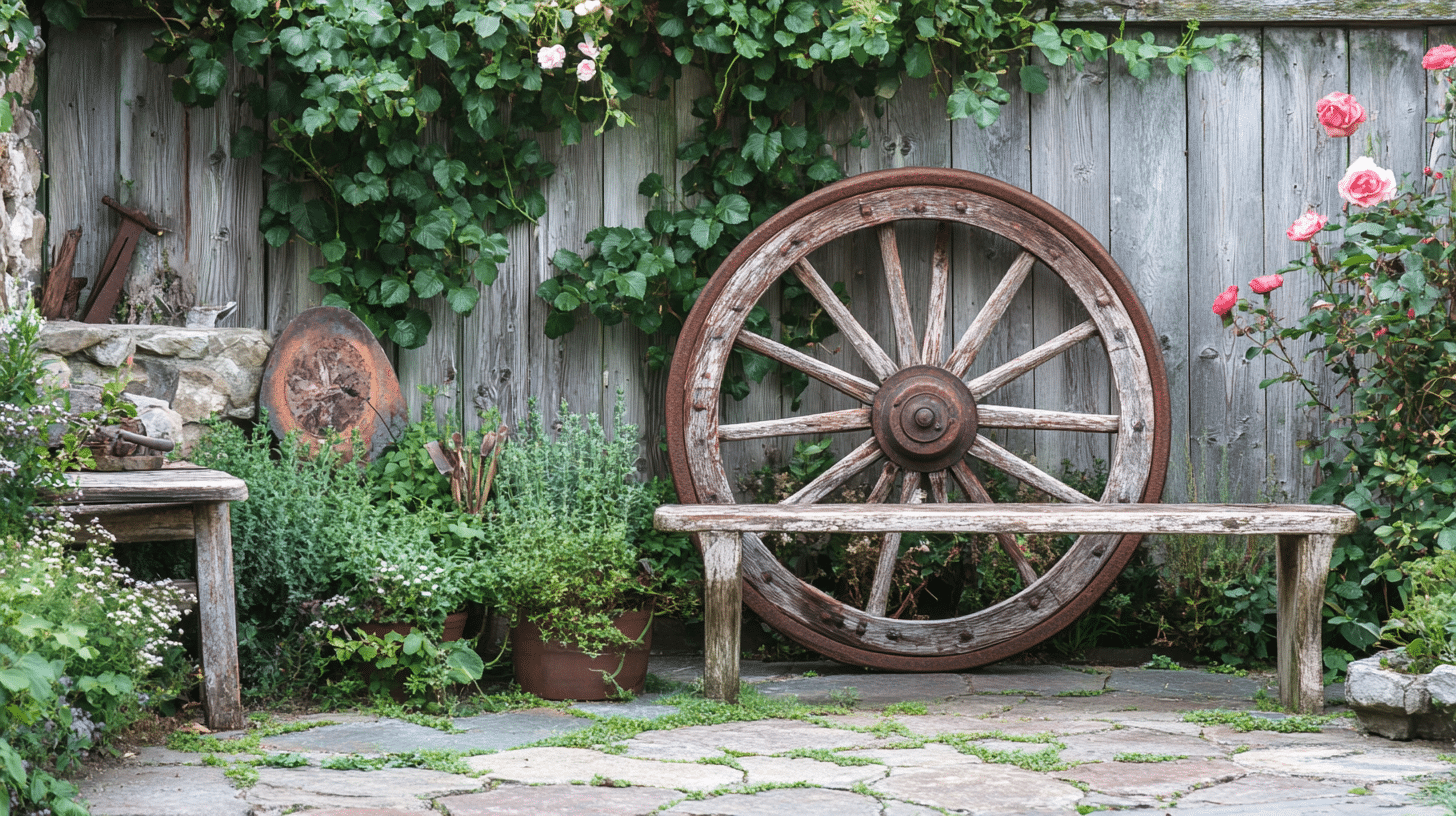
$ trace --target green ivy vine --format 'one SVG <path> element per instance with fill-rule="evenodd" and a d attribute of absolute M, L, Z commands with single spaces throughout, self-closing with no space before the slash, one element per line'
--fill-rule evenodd
<path fill-rule="evenodd" d="M 144 3 L 161 20 L 149 57 L 186 68 L 173 82 L 174 97 L 189 105 L 211 106 L 228 87 L 228 55 L 255 72 L 240 93 L 263 126 L 240 128 L 232 143 L 234 158 L 260 153 L 271 181 L 260 219 L 266 242 L 277 247 L 297 237 L 318 248 L 325 262 L 310 277 L 327 288 L 326 304 L 350 308 L 377 333 L 408 349 L 423 344 L 431 327 L 420 301 L 441 296 L 456 313 L 468 314 L 508 253 L 504 230 L 546 211 L 539 183 L 553 171 L 536 141 L 545 133 L 573 145 L 585 131 L 631 125 L 621 102 L 636 95 L 666 96 L 668 84 L 690 66 L 709 77 L 711 88 L 691 106 L 700 125 L 677 154 L 690 167 L 680 181 L 648 176 L 638 190 L 659 203 L 642 225 L 605 226 L 587 234 L 593 250 L 586 259 L 563 249 L 552 260 L 560 272 L 537 292 L 551 305 L 546 334 L 561 337 L 587 312 L 606 323 L 627 321 L 648 334 L 673 337 L 706 278 L 737 242 L 774 212 L 810 191 L 842 177 L 826 127 L 855 98 L 891 99 L 905 77 L 934 77 L 951 117 L 990 125 L 1009 96 L 1000 76 L 1014 70 L 1026 91 L 1043 92 L 1049 83 L 1033 52 L 1053 66 L 1076 66 L 1117 54 L 1143 79 L 1157 60 L 1175 74 L 1212 68 L 1208 53 L 1231 44 L 1233 36 L 1199 37 L 1193 23 L 1176 46 L 1059 25 L 1045 0 L 595 0 L 163 0 Z M 790 291 L 781 334 L 794 345 L 816 342 L 834 331 L 828 322 L 794 306 L 805 293 Z M 48 0 L 47 13 L 54 22 L 74 26 L 85 6 L 75 0 Z M 766 373 L 768 361 L 747 359 L 749 376 Z M 647 362 L 663 364 L 669 352 L 656 345 Z M 755 327 L 766 331 L 767 315 L 756 314 Z"/>

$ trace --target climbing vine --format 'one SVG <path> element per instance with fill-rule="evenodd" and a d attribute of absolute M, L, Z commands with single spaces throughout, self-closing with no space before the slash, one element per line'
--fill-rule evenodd
<path fill-rule="evenodd" d="M 268 244 L 279 247 L 295 237 L 318 247 L 325 262 L 310 277 L 327 288 L 327 304 L 351 308 L 376 332 L 407 348 L 422 345 L 431 327 L 419 301 L 441 296 L 455 312 L 468 314 L 508 253 L 503 230 L 546 211 L 538 182 L 553 172 L 536 142 L 542 133 L 572 145 L 586 132 L 631 125 L 621 103 L 632 96 L 666 94 L 669 81 L 694 67 L 711 81 L 691 108 L 700 125 L 677 155 L 689 168 L 680 181 L 650 175 L 638 189 L 659 203 L 642 225 L 610 225 L 591 231 L 587 259 L 565 250 L 552 258 L 560 273 L 537 293 L 549 302 L 548 335 L 567 334 L 585 312 L 608 324 L 626 320 L 649 334 L 673 335 L 711 270 L 744 235 L 787 203 L 844 175 L 833 156 L 828 123 L 855 98 L 893 98 L 904 77 L 933 77 L 950 117 L 990 125 L 1009 96 L 1000 77 L 1013 70 L 1027 92 L 1044 92 L 1048 81 L 1033 53 L 1052 66 L 1078 66 L 1117 54 L 1143 79 L 1158 60 L 1174 73 L 1213 67 L 1207 54 L 1232 42 L 1232 37 L 1199 37 L 1193 24 L 1176 45 L 1061 26 L 1042 0 L 581 0 L 164 0 L 147 3 L 161 21 L 149 57 L 185 68 L 174 80 L 173 95 L 186 104 L 212 106 L 229 88 L 228 55 L 256 73 L 239 91 L 262 126 L 241 128 L 232 142 L 234 158 L 260 153 L 271 182 L 260 220 Z M 789 308 L 783 335 L 796 344 L 815 342 L 829 329 Z M 766 372 L 767 361 L 749 359 L 749 375 Z M 668 352 L 656 346 L 648 362 L 662 364 Z M 51 5 L 75 11 L 75 0 L 49 0 Z"/>

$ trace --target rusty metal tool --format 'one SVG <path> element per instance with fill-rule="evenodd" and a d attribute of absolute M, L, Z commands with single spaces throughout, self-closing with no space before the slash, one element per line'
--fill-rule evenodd
<path fill-rule="evenodd" d="M 159 237 L 166 231 L 140 210 L 123 206 L 108 196 L 104 196 L 102 202 L 122 215 L 121 224 L 94 282 L 91 295 L 84 310 L 84 323 L 103 323 L 107 321 L 116 307 L 132 256 L 142 233 L 147 232 Z"/>

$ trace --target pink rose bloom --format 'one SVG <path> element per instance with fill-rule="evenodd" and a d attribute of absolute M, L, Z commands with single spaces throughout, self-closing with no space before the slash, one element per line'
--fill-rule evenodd
<path fill-rule="evenodd" d="M 1456 45 L 1444 44 L 1431 48 L 1424 56 L 1422 60 L 1422 68 L 1428 70 L 1443 70 L 1449 68 L 1456 63 Z"/>
<path fill-rule="evenodd" d="M 563 45 L 558 44 L 553 46 L 541 48 L 538 52 L 537 57 L 538 64 L 544 69 L 549 70 L 561 67 L 564 63 L 566 56 L 566 51 Z"/>
<path fill-rule="evenodd" d="M 1371 158 L 1362 156 L 1352 163 L 1338 185 L 1340 195 L 1347 201 L 1361 207 L 1370 207 L 1382 202 L 1396 198 L 1396 181 L 1392 171 L 1378 167 Z"/>
<path fill-rule="evenodd" d="M 585 16 L 600 10 L 602 6 L 601 0 L 583 0 L 575 6 L 573 10 L 577 16 Z"/>
<path fill-rule="evenodd" d="M 601 50 L 589 41 L 580 43 L 577 46 L 578 50 L 586 57 L 593 60 L 597 58 Z"/>
<path fill-rule="evenodd" d="M 1353 96 L 1340 92 L 1333 92 L 1318 101 L 1316 108 L 1318 121 L 1323 126 L 1330 137 L 1347 137 L 1354 134 L 1360 124 L 1366 121 L 1366 112 Z"/>
<path fill-rule="evenodd" d="M 1237 302 L 1239 287 L 1236 285 L 1232 285 L 1215 299 L 1211 310 L 1220 317 L 1227 316 Z"/>
<path fill-rule="evenodd" d="M 1259 294 L 1265 294 L 1282 286 L 1283 282 L 1282 276 L 1274 274 L 1255 278 L 1249 282 L 1250 289 Z"/>
<path fill-rule="evenodd" d="M 1326 226 L 1329 219 L 1311 210 L 1300 216 L 1287 230 L 1286 234 L 1289 239 L 1298 242 L 1308 242 L 1321 230 Z"/>
<path fill-rule="evenodd" d="M 595 63 L 591 60 L 583 60 L 576 66 L 576 74 L 579 81 L 586 82 L 591 80 L 596 75 L 596 68 Z"/>

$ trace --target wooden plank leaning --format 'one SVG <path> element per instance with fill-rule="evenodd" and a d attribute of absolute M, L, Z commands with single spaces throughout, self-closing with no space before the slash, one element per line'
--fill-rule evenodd
<path fill-rule="evenodd" d="M 1320 609 L 1335 538 L 1357 528 L 1358 516 L 1347 508 L 1315 505 L 1125 504 L 1064 504 L 780 505 L 669 505 L 658 508 L 654 523 L 659 530 L 702 534 L 707 582 L 705 693 L 713 699 L 737 699 L 739 650 L 741 533 L 770 531 L 875 533 L 894 532 L 1194 534 L 1277 536 L 1277 666 L 1281 704 L 1299 712 L 1318 713 L 1323 705 Z"/>

